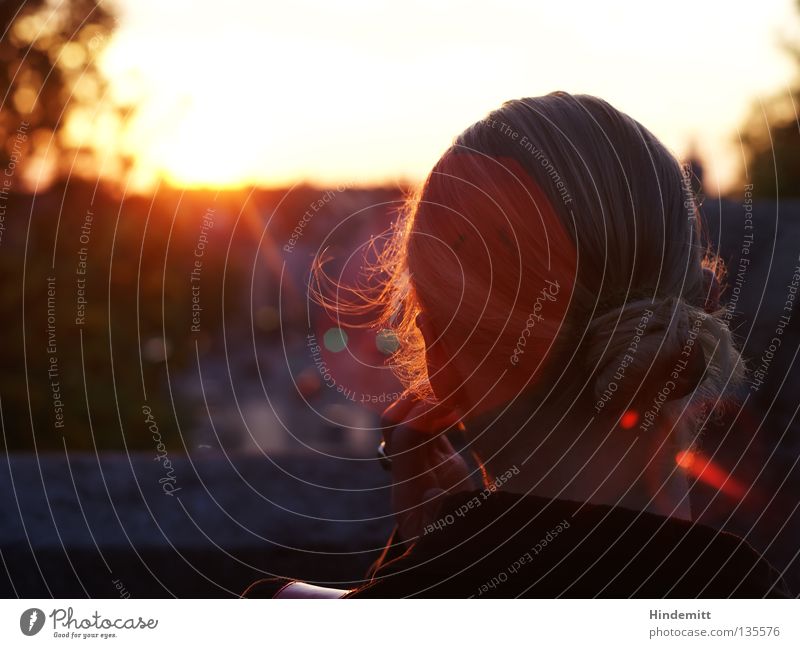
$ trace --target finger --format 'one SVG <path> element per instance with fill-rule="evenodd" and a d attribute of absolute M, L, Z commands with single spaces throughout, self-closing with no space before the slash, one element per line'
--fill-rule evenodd
<path fill-rule="evenodd" d="M 455 451 L 444 433 L 435 436 L 402 426 L 396 429 L 393 448 L 392 475 L 396 488 L 404 491 L 400 499 L 408 506 L 407 500 L 419 501 L 420 495 L 430 488 L 437 487 L 450 492 L 469 488 L 471 484 L 469 470 L 463 458 Z"/>
<path fill-rule="evenodd" d="M 395 446 L 398 452 L 392 462 L 392 504 L 402 537 L 408 539 L 419 536 L 433 514 L 438 509 L 441 499 L 454 492 L 471 488 L 469 471 L 465 462 L 454 450 L 444 434 L 432 437 L 427 433 L 401 426 L 396 429 Z"/>
<path fill-rule="evenodd" d="M 382 427 L 390 427 L 395 426 L 406 419 L 412 408 L 420 402 L 416 396 L 412 395 L 399 398 L 386 407 L 381 416 L 381 423 Z"/>
<path fill-rule="evenodd" d="M 438 403 L 425 403 L 416 410 L 412 410 L 404 424 L 408 426 L 423 432 L 437 432 L 454 426 L 458 421 L 460 417 L 455 411 Z"/>
<path fill-rule="evenodd" d="M 460 425 L 460 417 L 458 413 L 448 408 L 443 408 L 434 403 L 418 401 L 407 411 L 406 418 L 390 428 L 383 430 L 388 453 L 396 454 L 408 449 L 408 443 L 413 442 L 419 444 L 430 442 L 441 436 L 438 447 L 435 443 L 428 452 L 434 451 L 439 447 L 444 454 L 454 454 L 452 447 L 443 432 Z M 403 428 L 406 432 L 403 442 L 397 444 L 392 441 L 394 431 L 399 428 Z M 408 435 L 408 432 L 416 433 Z"/>
<path fill-rule="evenodd" d="M 401 426 L 429 436 L 443 430 L 451 428 L 459 423 L 459 416 L 451 410 L 442 407 L 437 404 L 414 399 L 404 406 L 385 410 L 383 418 L 384 426 L 382 431 L 387 454 L 392 455 L 398 452 L 393 441 L 394 432 L 397 427 Z"/>
<path fill-rule="evenodd" d="M 444 433 L 435 438 L 433 450 L 433 461 L 440 487 L 447 492 L 454 492 L 472 488 L 470 472 L 466 462 L 455 450 Z"/>
<path fill-rule="evenodd" d="M 404 537 L 412 535 L 409 530 L 415 528 L 422 514 L 423 495 L 427 492 L 438 488 L 438 481 L 430 461 L 430 437 L 401 425 L 395 431 L 393 438 L 394 449 L 392 460 L 392 503 L 398 522 L 404 529 Z"/>
<path fill-rule="evenodd" d="M 411 479 L 427 471 L 431 466 L 432 441 L 431 436 L 421 431 L 405 425 L 400 425 L 392 432 L 392 454 L 393 476 L 401 480 Z"/>
<path fill-rule="evenodd" d="M 418 398 L 412 395 L 399 399 L 390 404 L 383 412 L 380 419 L 381 429 L 387 455 L 391 455 L 392 439 L 392 433 L 395 427 L 404 421 L 409 415 L 413 408 L 417 406 L 419 402 Z"/>
<path fill-rule="evenodd" d="M 402 423 L 403 425 L 428 434 L 436 433 L 454 426 L 459 422 L 460 416 L 453 410 L 437 402 L 425 402 L 419 401 L 415 406 L 410 409 Z"/>

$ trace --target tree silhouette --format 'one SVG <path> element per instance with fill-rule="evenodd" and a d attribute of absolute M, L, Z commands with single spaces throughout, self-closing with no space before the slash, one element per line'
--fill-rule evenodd
<path fill-rule="evenodd" d="M 68 0 L 58 3 L 47 0 L 16 0 L 0 4 L 0 24 L 3 30 L 0 39 L 0 136 L 5 143 L 0 153 L 0 165 L 6 167 L 21 158 L 26 163 L 47 158 L 56 166 L 51 170 L 56 174 L 72 166 L 73 156 L 64 155 L 66 150 L 73 149 L 75 156 L 88 153 L 64 137 L 64 129 L 71 111 L 78 105 L 96 106 L 104 94 L 105 84 L 97 65 L 98 57 L 108 40 L 116 20 L 97 0 Z"/>
<path fill-rule="evenodd" d="M 741 132 L 741 143 L 744 155 L 744 165 L 740 178 L 741 184 L 753 184 L 753 197 L 766 199 L 789 198 L 800 198 L 800 122 L 797 116 L 800 109 L 800 82 L 796 82 L 787 95 L 777 96 L 764 103 L 754 107 Z M 795 61 L 800 71 L 800 45 L 789 43 L 785 48 Z M 800 12 L 800 0 L 796 0 L 797 7 Z"/>

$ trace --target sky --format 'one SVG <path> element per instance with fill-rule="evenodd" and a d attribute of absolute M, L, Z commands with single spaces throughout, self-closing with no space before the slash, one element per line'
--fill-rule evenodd
<path fill-rule="evenodd" d="M 137 101 L 139 108 L 123 143 L 136 159 L 134 184 L 146 186 L 158 177 L 183 186 L 283 185 L 303 180 L 318 184 L 415 182 L 422 179 L 456 134 L 506 100 L 561 90 L 599 95 L 644 124 L 681 157 L 694 145 L 706 162 L 707 194 L 732 188 L 741 157 L 736 130 L 759 100 L 785 91 L 794 77 L 792 62 L 781 48 L 781 40 L 798 36 L 794 0 L 731 1 L 689 0 L 653 4 L 639 0 L 575 1 L 424 2 L 413 0 L 393 3 L 347 0 L 337 2 L 224 0 L 117 0 L 119 28 L 104 51 L 102 65 L 115 98 Z"/>

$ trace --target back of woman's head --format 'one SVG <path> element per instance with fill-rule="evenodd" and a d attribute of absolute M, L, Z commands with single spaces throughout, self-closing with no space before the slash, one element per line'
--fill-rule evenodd
<path fill-rule="evenodd" d="M 378 263 L 385 279 L 378 296 L 384 324 L 394 330 L 400 343 L 393 363 L 411 390 L 454 402 L 467 413 L 523 398 L 582 405 L 588 412 L 617 421 L 622 413 L 633 409 L 644 425 L 658 417 L 663 404 L 693 395 L 696 402 L 716 402 L 728 382 L 741 379 L 741 362 L 724 322 L 712 310 L 718 263 L 704 248 L 690 184 L 679 163 L 646 128 L 596 97 L 556 93 L 547 96 L 510 101 L 464 131 L 438 161 L 418 195 L 410 201 Z M 424 316 L 423 339 L 418 314 Z"/>

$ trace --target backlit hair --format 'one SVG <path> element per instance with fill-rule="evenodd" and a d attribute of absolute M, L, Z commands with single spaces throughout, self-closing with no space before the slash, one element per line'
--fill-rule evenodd
<path fill-rule="evenodd" d="M 692 397 L 694 403 L 717 403 L 727 384 L 738 384 L 743 374 L 741 359 L 720 312 L 705 313 L 708 286 L 702 268 L 721 274 L 722 266 L 701 242 L 701 225 L 686 173 L 671 153 L 642 125 L 596 97 L 561 93 L 510 101 L 461 133 L 436 164 L 419 192 L 410 200 L 373 265 L 369 290 L 354 290 L 363 308 L 379 313 L 370 323 L 393 331 L 400 345 L 390 361 L 410 392 L 432 398 L 423 341 L 414 319 L 423 311 L 461 372 L 472 370 L 517 377 L 516 387 L 502 398 L 538 397 L 571 406 L 576 400 L 613 420 L 633 407 L 643 415 L 656 404 Z M 353 301 L 325 301 L 339 311 L 355 310 Z"/>

